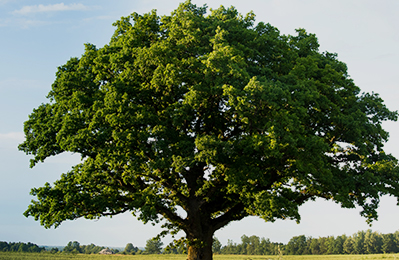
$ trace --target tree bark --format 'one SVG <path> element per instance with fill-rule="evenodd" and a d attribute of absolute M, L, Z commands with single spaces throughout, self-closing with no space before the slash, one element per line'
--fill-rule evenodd
<path fill-rule="evenodd" d="M 213 242 L 213 231 L 209 231 L 211 232 L 207 232 L 200 237 L 192 238 L 194 237 L 188 236 L 189 243 L 188 248 L 188 256 L 187 260 L 212 260 L 213 258 L 212 246 Z"/>

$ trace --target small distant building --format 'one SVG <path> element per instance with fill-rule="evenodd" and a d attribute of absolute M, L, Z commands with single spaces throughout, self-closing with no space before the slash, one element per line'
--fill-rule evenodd
<path fill-rule="evenodd" d="M 99 254 L 110 255 L 114 253 L 109 249 L 108 248 L 101 250 L 99 253 Z"/>

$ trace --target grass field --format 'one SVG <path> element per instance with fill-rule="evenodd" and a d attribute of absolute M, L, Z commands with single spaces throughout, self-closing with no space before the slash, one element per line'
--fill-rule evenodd
<path fill-rule="evenodd" d="M 70 260 L 68 259 L 77 260 L 83 259 L 96 260 L 164 260 L 185 260 L 187 255 L 138 255 L 134 256 L 120 255 L 86 255 L 82 254 L 74 255 L 35 253 L 18 253 L 0 252 L 0 259 L 25 260 L 45 260 L 49 259 L 60 260 Z M 277 256 L 263 256 L 241 255 L 215 255 L 213 260 L 267 260 L 271 259 L 276 260 L 317 260 L 362 260 L 375 259 L 373 260 L 382 259 L 395 259 L 399 260 L 399 254 L 380 254 L 378 255 L 323 255 L 301 256 L 284 256 L 280 258 Z"/>

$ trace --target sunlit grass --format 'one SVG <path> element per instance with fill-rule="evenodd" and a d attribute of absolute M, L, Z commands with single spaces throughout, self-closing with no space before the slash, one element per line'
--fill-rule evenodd
<path fill-rule="evenodd" d="M 39 253 L 20 253 L 0 252 L 0 259 L 23 260 L 45 260 L 49 259 L 54 260 L 84 259 L 103 260 L 114 260 L 118 259 L 123 260 L 159 260 L 163 259 L 170 260 L 184 260 L 188 257 L 185 255 L 97 255 L 99 254 L 93 255 L 79 254 L 75 255 L 71 254 L 61 254 Z M 214 260 L 272 260 L 315 260 L 319 259 L 324 260 L 365 260 L 390 259 L 399 260 L 399 254 L 378 254 L 376 255 L 322 255 L 300 256 L 264 256 L 242 255 L 214 255 Z"/>

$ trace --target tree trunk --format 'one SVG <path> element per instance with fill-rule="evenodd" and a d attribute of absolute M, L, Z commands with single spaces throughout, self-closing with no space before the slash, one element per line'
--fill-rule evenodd
<path fill-rule="evenodd" d="M 187 236 L 189 241 L 188 250 L 188 256 L 187 260 L 212 260 L 213 258 L 212 246 L 213 242 L 213 232 L 206 232 L 208 233 L 204 234 L 200 237 L 193 237 L 190 235 Z"/>

